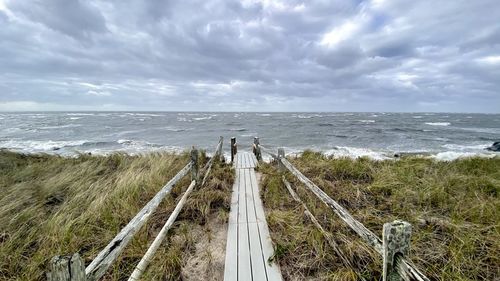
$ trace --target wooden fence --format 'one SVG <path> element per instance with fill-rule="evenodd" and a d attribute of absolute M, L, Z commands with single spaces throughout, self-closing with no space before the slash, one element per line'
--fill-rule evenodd
<path fill-rule="evenodd" d="M 339 217 L 359 236 L 378 253 L 382 256 L 383 262 L 383 281 L 398 281 L 402 280 L 409 281 L 413 280 L 424 281 L 430 280 L 421 272 L 416 267 L 408 258 L 411 233 L 411 224 L 405 221 L 397 220 L 383 225 L 382 239 L 381 239 L 357 220 L 342 206 L 334 200 L 303 174 L 286 159 L 284 149 L 279 147 L 277 154 L 272 153 L 270 150 L 260 145 L 258 138 L 254 143 L 254 153 L 260 153 L 262 151 L 272 156 L 278 163 L 279 169 L 283 172 L 288 171 L 306 186 L 306 188 L 325 204 L 332 209 L 335 214 Z M 293 190 L 290 184 L 283 175 L 282 180 L 294 200 L 302 204 L 308 217 L 310 217 L 313 223 L 325 237 L 328 242 L 334 249 L 346 266 L 352 267 L 349 261 L 333 239 L 332 235 L 326 232 L 299 197 Z M 360 274 L 356 272 L 361 279 L 363 279 Z"/>
<path fill-rule="evenodd" d="M 100 279 L 123 251 L 133 237 L 141 228 L 158 207 L 162 201 L 170 192 L 175 185 L 191 171 L 191 182 L 189 186 L 160 232 L 151 245 L 144 256 L 136 267 L 129 280 L 139 280 L 142 274 L 146 268 L 177 217 L 190 193 L 199 181 L 198 176 L 199 172 L 198 165 L 198 150 L 193 147 L 191 151 L 191 161 L 187 164 L 166 184 L 162 188 L 113 239 L 94 259 L 86 268 L 82 259 L 78 253 L 68 256 L 57 256 L 53 257 L 48 267 L 47 278 L 50 281 L 92 281 Z M 201 186 L 205 183 L 215 159 L 222 156 L 222 151 L 223 139 L 221 136 L 213 156 L 206 164 L 203 169 L 204 175 Z"/>

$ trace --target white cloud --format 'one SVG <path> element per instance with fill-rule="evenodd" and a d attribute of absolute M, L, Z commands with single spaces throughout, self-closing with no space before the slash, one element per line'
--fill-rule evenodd
<path fill-rule="evenodd" d="M 320 44 L 328 47 L 332 47 L 338 45 L 339 43 L 348 39 L 355 35 L 355 34 L 360 28 L 359 24 L 352 21 L 347 21 L 341 25 L 332 29 L 332 30 L 325 34 L 323 36 L 320 42 Z"/>
<path fill-rule="evenodd" d="M 436 5 L 435 1 L 390 1 L 384 0 L 346 1 L 342 0 L 238 1 L 209 0 L 201 1 L 165 1 L 103 0 L 83 1 L 49 0 L 41 2 L 37 0 L 0 0 L 0 94 L 1 110 L 25 109 L 47 110 L 53 108 L 68 110 L 83 108 L 91 109 L 184 110 L 229 110 L 345 110 L 396 111 L 437 110 L 498 112 L 500 78 L 500 29 L 497 24 L 500 13 L 496 0 L 474 1 L 449 1 Z"/>
<path fill-rule="evenodd" d="M 481 63 L 493 65 L 500 65 L 500 55 L 491 55 L 493 56 L 489 56 L 478 58 L 477 61 Z"/>

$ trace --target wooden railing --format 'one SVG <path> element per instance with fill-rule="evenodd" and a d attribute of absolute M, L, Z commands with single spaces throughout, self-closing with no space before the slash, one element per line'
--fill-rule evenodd
<path fill-rule="evenodd" d="M 416 267 L 410 260 L 408 256 L 410 243 L 411 231 L 411 224 L 405 221 L 397 220 L 383 225 L 382 239 L 381 239 L 357 220 L 342 206 L 334 200 L 303 174 L 286 159 L 284 149 L 279 147 L 277 154 L 262 146 L 258 142 L 254 144 L 254 151 L 264 152 L 272 156 L 278 163 L 279 168 L 281 172 L 289 171 L 293 175 L 306 186 L 306 188 L 325 204 L 332 209 L 335 214 L 339 217 L 360 237 L 377 252 L 382 256 L 383 262 L 383 280 L 397 281 L 402 280 L 409 281 L 413 280 L 424 281 L 430 280 L 421 272 Z M 299 197 L 293 190 L 290 184 L 283 175 L 282 179 L 293 199 L 300 203 L 304 206 L 306 214 L 310 217 L 313 223 L 320 231 L 342 260 L 346 265 L 352 268 L 349 261 L 333 239 L 331 234 L 326 232 Z M 357 275 L 362 279 L 360 274 Z"/>
<path fill-rule="evenodd" d="M 92 281 L 100 279 L 123 251 L 133 237 L 141 228 L 176 184 L 191 171 L 191 183 L 181 198 L 167 221 L 139 263 L 128 280 L 139 280 L 141 276 L 171 227 L 181 210 L 187 198 L 198 182 L 198 150 L 193 147 L 191 151 L 191 161 L 187 164 L 166 184 L 162 188 L 113 239 L 94 259 L 86 268 L 82 259 L 77 252 L 71 256 L 57 256 L 53 257 L 48 267 L 47 278 L 50 281 Z M 212 158 L 206 164 L 203 169 L 204 175 L 201 186 L 205 183 L 215 159 L 222 155 L 223 138 L 221 136 Z"/>

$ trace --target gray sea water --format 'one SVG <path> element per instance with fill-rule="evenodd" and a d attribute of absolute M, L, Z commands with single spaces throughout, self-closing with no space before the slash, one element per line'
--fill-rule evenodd
<path fill-rule="evenodd" d="M 230 137 L 236 137 L 240 149 L 250 149 L 253 137 L 258 136 L 262 144 L 274 150 L 279 146 L 285 147 L 286 153 L 296 153 L 306 149 L 321 151 L 329 155 L 353 157 L 366 156 L 376 159 L 384 159 L 391 156 L 396 152 L 425 152 L 433 154 L 439 159 L 453 159 L 458 157 L 474 155 L 494 155 L 483 149 L 500 139 L 500 114 L 409 113 L 222 113 L 172 112 L 35 112 L 33 113 L 0 113 L 0 147 L 23 152 L 41 152 L 71 155 L 81 152 L 104 153 L 119 151 L 134 153 L 161 150 L 175 151 L 184 150 L 194 145 L 202 149 L 213 151 L 220 135 L 225 138 L 225 152 Z"/>

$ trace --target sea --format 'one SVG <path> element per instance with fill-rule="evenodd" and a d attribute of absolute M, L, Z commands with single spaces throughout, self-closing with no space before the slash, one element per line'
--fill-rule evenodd
<path fill-rule="evenodd" d="M 210 152 L 215 149 L 220 136 L 224 136 L 224 153 L 228 155 L 230 138 L 235 136 L 240 150 L 250 150 L 254 137 L 259 137 L 261 145 L 273 151 L 282 146 L 287 154 L 298 154 L 307 149 L 320 152 L 333 157 L 366 157 L 377 160 L 392 159 L 395 153 L 417 153 L 445 161 L 469 156 L 492 157 L 500 153 L 486 151 L 485 148 L 500 140 L 500 114 L 415 113 L 393 113 L 381 112 L 369 113 L 341 112 L 289 113 L 239 112 L 23 112 L 21 113 L 0 113 L 0 148 L 26 153 L 45 153 L 72 156 L 82 153 L 105 154 L 116 152 L 139 154 L 154 151 L 184 151 L 193 146 Z"/>

